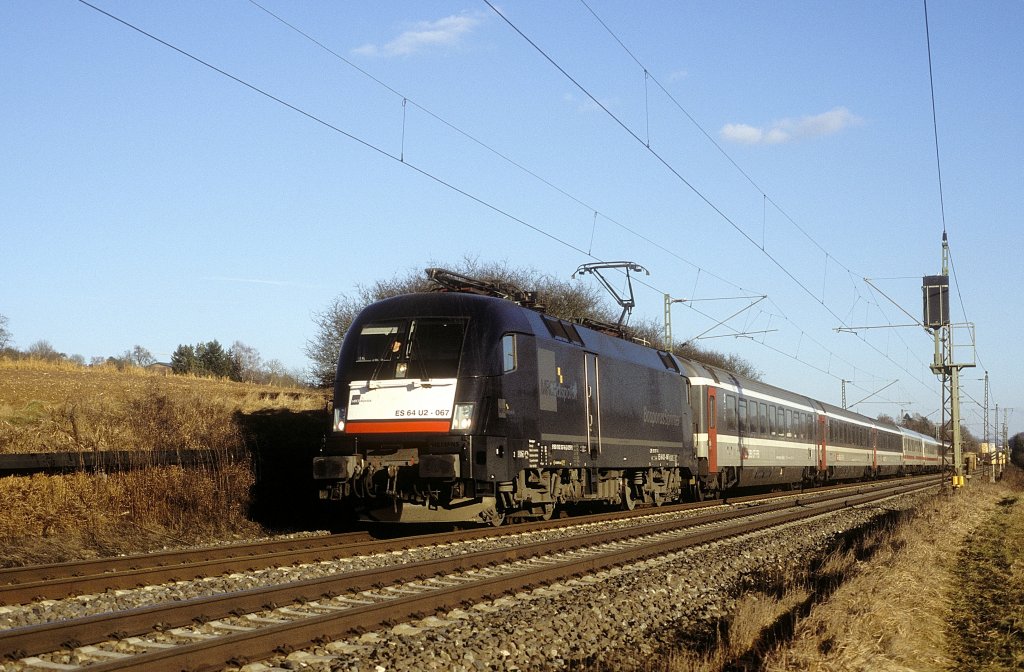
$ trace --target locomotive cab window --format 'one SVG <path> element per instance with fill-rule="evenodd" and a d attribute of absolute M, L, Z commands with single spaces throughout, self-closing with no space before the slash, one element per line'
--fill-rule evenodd
<path fill-rule="evenodd" d="M 383 325 L 373 325 L 364 327 L 360 332 L 357 346 L 356 362 L 370 362 L 385 361 L 397 358 L 398 352 L 401 348 L 401 341 L 399 337 L 399 331 L 403 325 L 395 324 L 387 324 Z"/>
<path fill-rule="evenodd" d="M 412 378 L 426 380 L 437 378 L 453 378 L 457 376 L 466 327 L 466 321 L 432 318 L 419 318 L 403 322 L 372 324 L 361 328 L 358 338 L 352 375 L 354 380 L 368 380 Z"/>

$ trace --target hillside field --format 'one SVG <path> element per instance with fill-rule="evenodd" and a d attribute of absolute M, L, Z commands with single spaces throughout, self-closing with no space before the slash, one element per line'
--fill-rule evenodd
<path fill-rule="evenodd" d="M 118 370 L 112 367 L 83 367 L 67 363 L 0 359 L 0 454 L 19 453 L 189 449 L 209 452 L 203 468 L 154 467 L 124 472 L 0 477 L 0 564 L 6 565 L 126 552 L 260 534 L 278 527 L 292 528 L 303 523 L 303 510 L 298 505 L 292 514 L 278 503 L 282 497 L 300 505 L 306 501 L 303 476 L 309 471 L 308 455 L 319 446 L 319 438 L 328 422 L 324 392 L 303 388 L 281 388 L 219 380 L 158 374 L 139 369 Z"/>

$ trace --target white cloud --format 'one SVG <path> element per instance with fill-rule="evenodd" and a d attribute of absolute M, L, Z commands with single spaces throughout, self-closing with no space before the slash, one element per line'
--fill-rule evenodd
<path fill-rule="evenodd" d="M 396 56 L 409 55 L 430 48 L 455 46 L 462 37 L 474 29 L 480 22 L 479 18 L 464 15 L 460 16 L 453 15 L 434 21 L 426 21 L 420 22 L 380 47 L 374 44 L 366 44 L 354 49 L 352 53 L 363 56 Z"/>
<path fill-rule="evenodd" d="M 758 144 L 763 140 L 764 132 L 760 129 L 744 124 L 726 124 L 720 131 L 721 136 L 725 139 L 745 144 Z"/>
<path fill-rule="evenodd" d="M 846 107 L 837 107 L 822 114 L 801 117 L 797 119 L 789 118 L 780 120 L 767 127 L 757 127 L 745 124 L 726 124 L 720 131 L 720 136 L 726 140 L 743 144 L 782 144 L 794 141 L 836 134 L 850 127 L 862 124 L 863 119 L 853 114 Z"/>

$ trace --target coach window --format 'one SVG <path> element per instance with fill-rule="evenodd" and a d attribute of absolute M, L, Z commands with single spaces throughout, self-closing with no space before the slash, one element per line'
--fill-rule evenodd
<path fill-rule="evenodd" d="M 767 403 L 759 403 L 759 419 L 760 431 L 763 436 L 767 436 L 769 434 L 768 411 Z"/>
<path fill-rule="evenodd" d="M 738 427 L 737 422 L 737 398 L 733 395 L 728 395 L 726 398 L 726 427 L 728 431 L 736 432 Z"/>
<path fill-rule="evenodd" d="M 789 409 L 785 409 L 785 434 L 787 438 L 792 438 L 792 411 Z"/>
<path fill-rule="evenodd" d="M 505 334 L 502 339 L 503 372 L 510 372 L 515 370 L 517 366 L 517 361 L 516 340 L 514 334 Z"/>
<path fill-rule="evenodd" d="M 739 429 L 740 433 L 744 435 L 748 434 L 749 427 L 747 413 L 747 401 L 741 398 L 738 403 Z"/>
<path fill-rule="evenodd" d="M 775 406 L 771 405 L 768 412 L 769 426 L 769 432 L 771 436 L 775 436 L 777 429 L 776 425 L 777 415 L 776 416 L 777 411 Z"/>

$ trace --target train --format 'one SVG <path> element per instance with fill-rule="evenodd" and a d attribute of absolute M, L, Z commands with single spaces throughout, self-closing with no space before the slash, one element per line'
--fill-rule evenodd
<path fill-rule="evenodd" d="M 604 325 L 578 323 L 547 314 L 525 293 L 512 293 L 442 269 L 427 269 L 442 291 L 407 294 L 372 303 L 357 315 L 342 341 L 333 393 L 333 422 L 311 464 L 317 499 L 366 520 L 388 523 L 473 523 L 497 525 L 511 519 L 548 519 L 559 508 L 592 503 L 622 508 L 718 497 L 736 489 L 758 486 L 810 486 L 832 482 L 941 471 L 942 447 L 934 438 L 626 338 Z"/>

